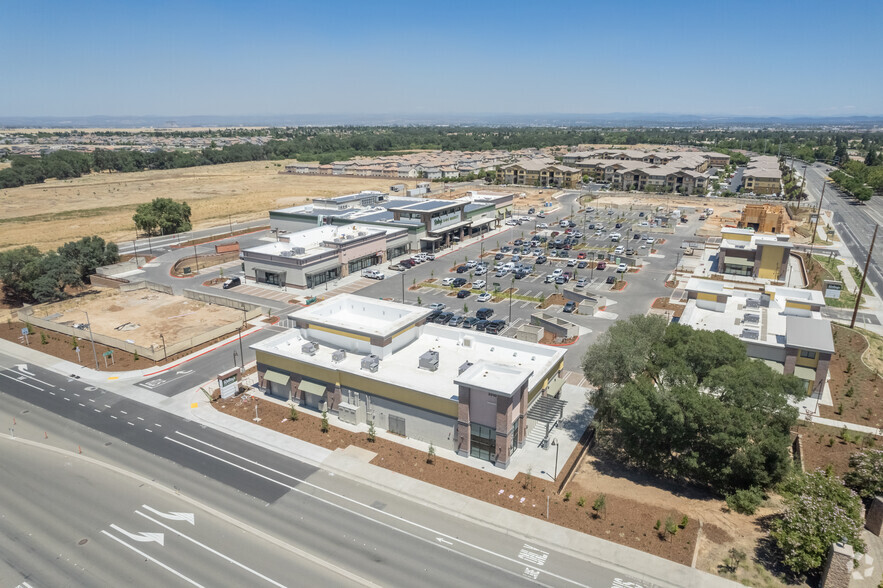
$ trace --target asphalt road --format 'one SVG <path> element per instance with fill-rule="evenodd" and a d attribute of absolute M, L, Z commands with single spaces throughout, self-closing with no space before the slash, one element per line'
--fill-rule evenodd
<path fill-rule="evenodd" d="M 867 257 L 875 225 L 883 223 L 883 199 L 875 195 L 868 203 L 860 203 L 854 199 L 845 195 L 832 183 L 828 182 L 824 195 L 823 207 L 832 210 L 834 214 L 833 222 L 843 241 L 862 268 Z M 806 168 L 806 190 L 812 203 L 818 204 L 825 178 L 834 168 L 822 163 L 817 163 Z M 878 239 L 876 243 L 869 268 L 868 277 L 877 293 L 883 293 L 883 274 L 880 269 L 883 265 L 883 233 L 878 232 Z M 803 173 L 803 166 L 797 161 L 794 168 Z"/>
<path fill-rule="evenodd" d="M 293 553 L 244 530 L 240 526 L 140 480 L 94 463 L 37 446 L 0 437 L 0 559 L 0 584 L 7 586 L 81 586 L 117 586 L 123 584 L 138 586 L 244 586 L 261 585 L 282 586 L 295 575 L 301 585 L 359 585 L 352 581 L 306 558 L 293 559 Z"/>
<path fill-rule="evenodd" d="M 383 586 L 450 586 L 455 584 L 585 586 L 605 588 L 632 581 L 637 588 L 651 586 L 609 567 L 572 557 L 549 545 L 529 543 L 510 533 L 504 534 L 343 478 L 195 423 L 145 406 L 31 365 L 19 368 L 13 359 L 0 355 L 0 419 L 15 429 L 15 435 L 46 444 L 57 444 L 132 471 L 228 515 L 295 548 L 356 573 L 359 577 Z M 143 524 L 134 509 L 148 501 L 124 499 L 107 502 L 108 515 L 96 519 L 101 500 L 58 523 L 51 514 L 39 519 L 34 526 L 41 536 L 94 537 L 112 523 L 132 533 L 159 531 L 156 526 Z M 313 585 L 308 574 L 322 574 L 323 570 L 313 567 L 301 574 L 301 559 L 283 554 L 280 562 L 252 558 L 250 549 L 243 547 L 243 559 L 269 572 L 265 575 L 288 585 Z M 50 548 L 21 555 L 0 548 L 1 560 L 24 578 L 36 577 L 41 568 L 53 566 L 47 560 L 76 549 L 75 543 L 60 551 Z M 190 563 L 185 554 L 163 561 L 186 570 L 193 581 L 207 585 L 258 585 L 265 582 L 220 582 L 209 564 L 211 555 Z M 29 510 L 76 510 L 41 492 L 25 492 L 15 507 Z M 222 530 L 200 536 L 219 551 L 231 549 Z M 25 522 L 17 522 L 1 528 L 0 544 L 14 542 Z M 109 566 L 106 572 L 116 585 L 133 579 L 122 568 Z M 129 557 L 126 547 L 103 536 L 101 547 Z M 163 568 L 161 584 L 175 585 L 181 579 Z M 188 510 L 173 504 L 157 502 L 156 509 Z M 150 545 L 151 552 L 169 557 L 162 549 Z M 279 569 L 289 569 L 288 575 L 272 576 Z M 72 528 L 90 522 L 90 529 Z M 77 573 L 66 568 L 58 573 Z M 50 581 L 44 585 L 67 585 Z M 21 477 L 29 471 L 17 469 Z"/>
<path fill-rule="evenodd" d="M 136 252 L 140 255 L 149 253 L 154 255 L 168 251 L 172 245 L 194 239 L 215 236 L 222 238 L 231 232 L 253 227 L 265 226 L 269 223 L 269 219 L 258 219 L 253 221 L 232 224 L 227 227 L 213 227 L 208 229 L 192 231 L 171 235 L 139 238 L 135 240 L 122 241 L 117 243 L 121 254 L 131 254 Z"/>

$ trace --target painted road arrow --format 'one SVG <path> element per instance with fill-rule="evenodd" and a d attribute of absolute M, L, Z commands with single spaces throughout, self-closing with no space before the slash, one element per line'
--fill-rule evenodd
<path fill-rule="evenodd" d="M 195 516 L 193 513 L 177 512 L 171 512 L 167 513 L 159 511 L 147 505 L 142 505 L 142 507 L 159 516 L 168 520 L 177 520 L 186 521 L 195 526 Z"/>
<path fill-rule="evenodd" d="M 109 527 L 123 534 L 133 540 L 140 542 L 156 542 L 163 546 L 164 546 L 164 534 L 162 533 L 143 532 L 137 533 L 131 533 L 112 523 Z"/>

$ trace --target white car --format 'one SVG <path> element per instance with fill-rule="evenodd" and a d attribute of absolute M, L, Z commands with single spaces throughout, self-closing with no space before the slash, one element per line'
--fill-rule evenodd
<path fill-rule="evenodd" d="M 477 266 L 477 262 L 473 260 L 471 260 L 466 262 L 466 267 L 471 269 L 476 267 Z"/>
<path fill-rule="evenodd" d="M 553 270 L 552 275 L 557 278 L 563 274 L 563 270 L 560 268 L 555 268 L 557 269 Z"/>
<path fill-rule="evenodd" d="M 428 306 L 432 310 L 443 310 L 447 306 L 443 303 L 433 303 Z"/>
<path fill-rule="evenodd" d="M 492 297 L 490 293 L 486 292 L 484 292 L 477 297 L 477 302 L 482 303 L 490 301 Z"/>
<path fill-rule="evenodd" d="M 484 280 L 477 280 L 473 282 L 472 289 L 479 290 L 480 290 L 484 289 L 486 285 L 486 281 Z"/>
<path fill-rule="evenodd" d="M 614 255 L 621 255 L 624 251 L 624 247 L 622 246 L 617 246 L 614 251 Z"/>
<path fill-rule="evenodd" d="M 580 288 L 585 287 L 589 281 L 585 278 L 580 278 L 577 282 L 575 286 L 575 287 Z"/>
<path fill-rule="evenodd" d="M 481 266 L 477 266 L 474 272 L 475 275 L 484 275 L 487 271 L 486 267 Z"/>
<path fill-rule="evenodd" d="M 538 223 L 537 226 L 538 229 L 546 229 L 548 228 L 548 224 L 546 223 Z"/>
<path fill-rule="evenodd" d="M 628 268 L 627 264 L 623 263 L 620 263 L 617 267 L 616 272 L 619 273 L 624 273 L 626 272 Z"/>
<path fill-rule="evenodd" d="M 441 285 L 445 286 L 449 286 L 452 285 L 455 278 L 449 277 L 442 279 Z"/>
<path fill-rule="evenodd" d="M 654 244 L 655 240 L 652 238 L 648 238 L 646 241 L 647 244 L 650 245 Z"/>

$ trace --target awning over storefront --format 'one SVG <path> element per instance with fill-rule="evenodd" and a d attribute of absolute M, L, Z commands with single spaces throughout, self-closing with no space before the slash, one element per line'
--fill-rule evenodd
<path fill-rule="evenodd" d="M 325 385 L 320 384 L 306 380 L 302 380 L 299 386 L 299 390 L 315 395 L 319 396 L 324 395 L 326 389 Z"/>
<path fill-rule="evenodd" d="M 814 369 L 802 366 L 795 366 L 794 373 L 793 375 L 802 380 L 813 382 L 816 377 L 816 370 Z"/>
<path fill-rule="evenodd" d="M 745 267 L 754 267 L 754 261 L 742 258 L 734 257 L 725 257 L 724 261 L 725 265 L 733 265 Z"/>
<path fill-rule="evenodd" d="M 443 234 L 453 230 L 455 230 L 471 225 L 473 221 L 463 221 L 452 225 L 448 225 L 436 230 L 429 230 L 428 232 L 432 234 Z"/>
<path fill-rule="evenodd" d="M 291 376 L 284 374 L 270 370 L 267 370 L 264 375 L 264 379 L 268 381 L 276 383 L 282 385 L 287 385 L 289 382 Z"/>
<path fill-rule="evenodd" d="M 778 374 L 784 374 L 784 366 L 782 363 L 771 360 L 762 360 L 765 364 Z"/>
<path fill-rule="evenodd" d="M 493 223 L 497 220 L 493 218 L 484 218 L 486 219 L 482 219 L 474 220 L 472 222 L 472 226 L 475 227 L 482 226 Z"/>
<path fill-rule="evenodd" d="M 420 237 L 421 242 L 422 241 L 433 242 L 437 242 L 442 240 L 442 237 L 434 237 L 426 236 L 424 237 Z"/>

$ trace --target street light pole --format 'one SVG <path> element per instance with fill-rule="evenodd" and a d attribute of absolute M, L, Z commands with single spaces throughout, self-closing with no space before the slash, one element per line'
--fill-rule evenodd
<path fill-rule="evenodd" d="M 245 310 L 243 310 L 244 316 L 243 323 L 238 330 L 239 340 L 240 354 L 240 358 L 242 365 L 243 370 L 244 368 L 244 354 L 243 350 L 241 332 L 245 325 L 247 320 L 247 314 Z"/>
<path fill-rule="evenodd" d="M 867 275 L 869 265 L 879 227 L 879 225 L 875 225 L 875 228 L 865 265 L 860 284 L 858 290 L 851 320 L 850 329 L 854 328 L 857 316 L 858 309 L 860 304 Z"/>
<path fill-rule="evenodd" d="M 552 444 L 556 447 L 555 470 L 554 476 L 553 480 L 557 480 L 558 467 L 559 449 L 559 444 L 557 440 L 557 438 L 553 439 Z"/>
<path fill-rule="evenodd" d="M 161 340 L 163 345 L 164 353 L 164 364 L 167 360 L 167 354 L 166 343 L 165 343 L 163 334 L 160 334 Z"/>
<path fill-rule="evenodd" d="M 194 247 L 195 263 L 195 272 L 197 275 L 199 274 L 198 259 L 197 245 L 194 242 L 193 249 Z"/>
<path fill-rule="evenodd" d="M 82 310 L 86 316 L 87 320 L 87 324 L 89 331 L 91 344 L 93 352 L 93 355 L 96 367 L 96 370 L 100 370 L 99 364 L 97 358 L 97 354 L 94 341 L 94 338 L 91 327 L 91 322 L 88 315 L 87 311 Z"/>

